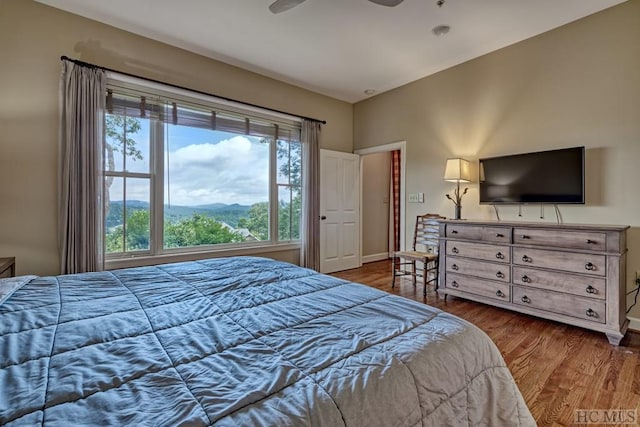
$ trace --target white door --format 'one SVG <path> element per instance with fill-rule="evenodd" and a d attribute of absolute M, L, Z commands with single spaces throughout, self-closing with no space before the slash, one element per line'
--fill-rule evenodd
<path fill-rule="evenodd" d="M 359 176 L 359 155 L 325 150 L 321 150 L 320 157 L 320 213 L 321 217 L 320 226 L 320 272 L 327 273 L 360 267 L 360 247 Z"/>

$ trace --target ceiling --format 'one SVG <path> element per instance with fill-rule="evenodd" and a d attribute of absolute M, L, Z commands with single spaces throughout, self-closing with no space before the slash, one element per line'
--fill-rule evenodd
<path fill-rule="evenodd" d="M 272 14 L 268 8 L 271 0 L 36 0 L 42 3 L 185 49 L 341 100 L 355 102 L 371 96 L 363 91 L 370 90 L 380 93 L 525 39 L 623 2 L 619 0 L 446 0 L 442 7 L 438 7 L 435 0 L 407 0 L 395 7 L 385 7 L 363 0 L 308 0 L 296 7 L 280 14 Z M 447 24 L 452 28 L 448 34 L 437 36 L 432 33 L 433 26 Z"/>

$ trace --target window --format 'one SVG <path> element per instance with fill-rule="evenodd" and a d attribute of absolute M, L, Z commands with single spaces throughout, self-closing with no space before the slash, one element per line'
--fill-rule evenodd
<path fill-rule="evenodd" d="M 111 259 L 141 255 L 150 256 L 178 252 L 266 245 L 298 241 L 300 237 L 301 193 L 301 164 L 300 124 L 255 113 L 197 98 L 173 97 L 111 84 L 108 91 L 104 141 L 105 223 L 105 254 Z"/>

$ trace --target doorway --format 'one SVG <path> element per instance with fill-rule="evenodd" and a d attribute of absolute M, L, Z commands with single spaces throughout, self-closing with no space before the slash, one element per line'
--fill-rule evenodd
<path fill-rule="evenodd" d="M 355 151 L 360 157 L 360 249 L 362 263 L 372 262 L 388 258 L 393 250 L 405 250 L 405 190 L 406 140 Z M 394 166 L 392 152 L 396 152 L 395 156 L 396 174 L 395 183 L 396 189 L 395 193 L 396 201 L 394 210 L 394 192 L 390 189 L 394 180 L 391 171 Z M 387 212 L 383 220 L 384 210 L 386 205 Z M 384 251 L 384 241 L 388 242 Z M 381 172 L 387 176 L 380 176 Z M 373 190 L 373 194 L 368 193 Z"/>

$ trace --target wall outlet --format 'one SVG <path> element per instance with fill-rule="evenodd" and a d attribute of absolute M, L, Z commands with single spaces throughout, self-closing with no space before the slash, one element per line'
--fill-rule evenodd
<path fill-rule="evenodd" d="M 418 202 L 420 203 L 424 203 L 424 194 L 425 193 L 421 192 L 419 193 L 418 194 Z"/>

